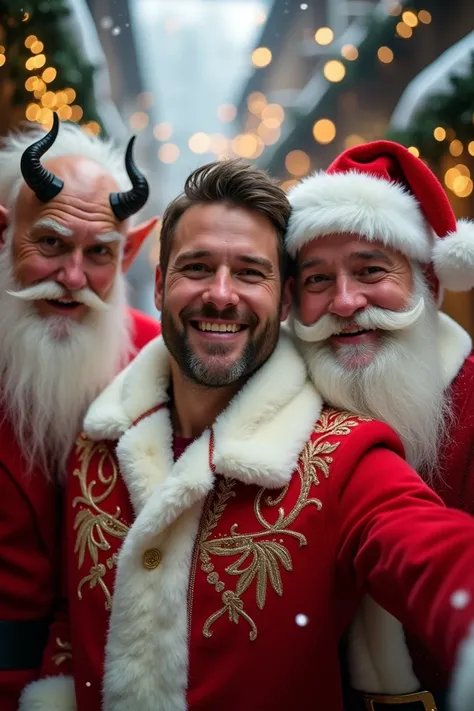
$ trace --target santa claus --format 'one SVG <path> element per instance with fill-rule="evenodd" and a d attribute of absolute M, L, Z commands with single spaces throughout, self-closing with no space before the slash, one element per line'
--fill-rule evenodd
<path fill-rule="evenodd" d="M 474 362 L 471 339 L 459 325 L 439 310 L 445 287 L 453 291 L 468 291 L 474 284 L 474 224 L 464 220 L 457 222 L 442 186 L 424 163 L 402 146 L 385 140 L 354 147 L 338 157 L 326 172 L 315 173 L 294 188 L 289 196 L 292 207 L 286 245 L 296 260 L 296 312 L 292 324 L 312 378 L 330 404 L 383 420 L 393 427 L 404 443 L 407 459 L 448 504 L 474 514 Z M 404 632 L 397 621 L 367 597 L 350 635 L 349 654 L 353 685 L 362 691 L 388 695 L 386 703 L 408 704 L 419 687 L 431 689 L 441 700 L 447 679 L 414 637 L 408 637 L 409 657 Z"/>
<path fill-rule="evenodd" d="M 159 333 L 159 325 L 150 318 L 128 309 L 124 273 L 157 220 L 131 227 L 130 218 L 143 207 L 148 197 L 148 183 L 133 162 L 131 140 L 125 157 L 108 142 L 87 135 L 74 125 L 62 125 L 59 135 L 57 114 L 50 132 L 26 132 L 8 137 L 0 153 L 0 531 L 0 698 L 2 711 L 16 710 L 21 687 L 37 675 L 55 594 L 58 563 L 58 481 L 88 405 L 140 347 Z M 39 159 L 48 151 L 43 165 Z"/>

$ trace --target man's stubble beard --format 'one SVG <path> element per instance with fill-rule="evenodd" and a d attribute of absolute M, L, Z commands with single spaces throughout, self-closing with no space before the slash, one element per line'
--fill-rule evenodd
<path fill-rule="evenodd" d="M 161 316 L 162 335 L 167 348 L 179 367 L 184 376 L 192 382 L 201 386 L 213 388 L 225 387 L 245 380 L 264 364 L 273 352 L 278 340 L 280 329 L 280 322 L 281 304 L 275 317 L 267 322 L 260 333 L 257 333 L 258 325 L 255 318 L 249 326 L 250 336 L 240 356 L 232 364 L 215 369 L 205 363 L 193 350 L 189 340 L 186 327 L 178 327 L 163 303 L 163 310 Z M 236 320 L 231 309 L 220 312 L 210 306 L 203 309 L 200 316 L 201 320 L 217 318 Z M 225 343 L 209 344 L 208 355 L 212 358 L 225 358 L 225 354 L 228 349 Z M 180 314 L 180 322 L 189 323 L 185 315 L 186 309 Z M 188 329 L 193 327 L 187 324 Z"/>
<path fill-rule="evenodd" d="M 425 311 L 414 325 L 393 333 L 383 333 L 375 356 L 367 366 L 358 368 L 348 368 L 355 355 L 361 357 L 373 350 L 373 346 L 350 347 L 336 356 L 327 341 L 320 343 L 297 342 L 307 364 L 313 382 L 329 405 L 381 420 L 390 425 L 400 437 L 405 447 L 407 461 L 431 484 L 442 462 L 439 455 L 447 440 L 447 433 L 452 422 L 452 413 L 450 399 L 445 389 L 442 363 L 437 341 L 439 317 L 437 308 L 421 275 L 415 273 L 415 296 L 423 296 L 425 303 Z"/>
<path fill-rule="evenodd" d="M 0 347 L 0 419 L 5 418 L 11 423 L 19 446 L 27 464 L 27 474 L 38 466 L 49 479 L 63 473 L 67 459 L 77 435 L 81 431 L 83 418 L 90 404 L 126 363 L 132 351 L 129 317 L 126 306 L 126 284 L 123 275 L 119 273 L 108 300 L 110 308 L 102 312 L 90 310 L 81 324 L 60 316 L 49 318 L 39 317 L 33 303 L 21 301 L 7 294 L 5 290 L 17 290 L 19 286 L 13 277 L 10 250 L 6 246 L 0 254 L 0 332 L 2 336 Z"/>

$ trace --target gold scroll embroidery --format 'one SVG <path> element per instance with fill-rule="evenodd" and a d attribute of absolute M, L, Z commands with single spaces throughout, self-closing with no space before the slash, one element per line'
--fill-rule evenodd
<path fill-rule="evenodd" d="M 52 659 L 57 666 L 61 665 L 63 663 L 67 660 L 72 658 L 72 646 L 70 642 L 64 642 L 58 637 L 55 641 L 56 645 L 61 651 L 53 655 L 52 654 Z"/>
<path fill-rule="evenodd" d="M 99 563 L 99 551 L 106 552 L 112 547 L 106 536 L 110 536 L 120 539 L 125 538 L 129 528 L 120 518 L 121 510 L 117 507 L 114 514 L 104 511 L 100 506 L 109 496 L 115 487 L 118 476 L 117 465 L 108 448 L 102 444 L 93 442 L 82 436 L 75 442 L 81 467 L 74 470 L 73 475 L 79 478 L 81 494 L 73 500 L 73 508 L 80 507 L 75 519 L 74 528 L 77 532 L 74 551 L 78 556 L 78 568 L 83 566 L 87 550 L 92 562 L 89 573 L 80 580 L 77 589 L 78 598 L 82 600 L 82 588 L 88 582 L 90 590 L 98 584 L 105 595 L 105 610 L 110 611 L 112 601 L 111 594 L 104 580 L 107 570 L 111 570 L 117 562 L 117 553 L 112 554 L 104 563 Z M 94 457 L 99 458 L 93 469 L 97 471 L 97 478 L 88 481 L 90 463 Z M 104 465 L 107 460 L 110 464 L 112 473 L 108 476 L 104 471 Z M 97 490 L 101 484 L 102 493 Z"/>
<path fill-rule="evenodd" d="M 228 535 L 212 538 L 211 535 L 231 498 L 236 495 L 234 490 L 236 483 L 233 479 L 219 478 L 214 496 L 204 511 L 198 547 L 201 570 L 207 574 L 207 580 L 221 596 L 222 607 L 208 618 L 203 627 L 203 635 L 208 638 L 213 634 L 212 626 L 219 618 L 227 613 L 229 621 L 237 624 L 242 617 L 249 625 L 249 640 L 255 641 L 258 631 L 255 622 L 245 610 L 242 596 L 254 582 L 257 607 L 262 610 L 265 605 L 269 584 L 277 595 L 283 596 L 282 571 L 290 572 L 293 568 L 292 557 L 284 541 L 291 537 L 297 540 L 300 547 L 307 546 L 307 539 L 303 534 L 290 528 L 306 506 L 313 505 L 320 511 L 323 503 L 317 498 L 310 497 L 311 486 L 320 484 L 318 473 L 327 478 L 333 461 L 332 453 L 339 447 L 341 441 L 329 442 L 328 437 L 347 435 L 361 420 L 368 419 L 329 409 L 324 409 L 314 431 L 319 436 L 307 443 L 299 459 L 296 472 L 300 480 L 300 489 L 296 503 L 286 512 L 284 502 L 289 484 L 276 495 L 265 488 L 259 489 L 254 501 L 254 511 L 258 529 L 248 534 L 239 533 L 237 523 L 233 524 Z M 234 591 L 228 590 L 216 571 L 212 560 L 212 556 L 229 557 L 240 556 L 224 569 L 228 575 L 238 577 Z M 269 507 L 279 507 L 277 520 L 272 524 L 266 519 L 262 510 L 262 500 Z M 270 536 L 275 540 L 268 540 Z"/>

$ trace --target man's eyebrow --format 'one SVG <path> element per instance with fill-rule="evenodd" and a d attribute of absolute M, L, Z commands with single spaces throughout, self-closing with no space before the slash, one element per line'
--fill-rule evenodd
<path fill-rule="evenodd" d="M 191 260 L 212 256 L 209 250 L 191 250 L 180 254 L 176 257 L 175 264 L 177 263 L 179 264 L 186 261 Z"/>
<path fill-rule="evenodd" d="M 380 250 L 375 250 L 367 251 L 358 251 L 351 254 L 351 258 L 366 260 L 366 261 L 373 260 L 378 260 L 383 262 L 389 266 L 393 266 L 393 260 L 384 252 Z"/>
<path fill-rule="evenodd" d="M 267 258 L 254 255 L 239 255 L 237 258 L 238 261 L 251 265 L 257 265 L 269 272 L 274 271 L 274 266 L 272 262 Z"/>
<path fill-rule="evenodd" d="M 45 229 L 49 230 L 59 236 L 66 237 L 73 237 L 73 230 L 63 225 L 55 220 L 51 218 L 46 217 L 39 220 L 33 225 L 32 229 L 35 230 Z"/>

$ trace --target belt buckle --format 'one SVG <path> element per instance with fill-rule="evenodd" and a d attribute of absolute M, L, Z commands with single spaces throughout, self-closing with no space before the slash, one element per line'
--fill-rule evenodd
<path fill-rule="evenodd" d="M 384 695 L 364 694 L 364 703 L 366 711 L 378 711 L 373 704 L 400 706 L 412 703 L 421 703 L 424 711 L 437 711 L 437 708 L 435 700 L 432 694 L 427 691 L 414 692 L 416 693 L 400 695 Z"/>

